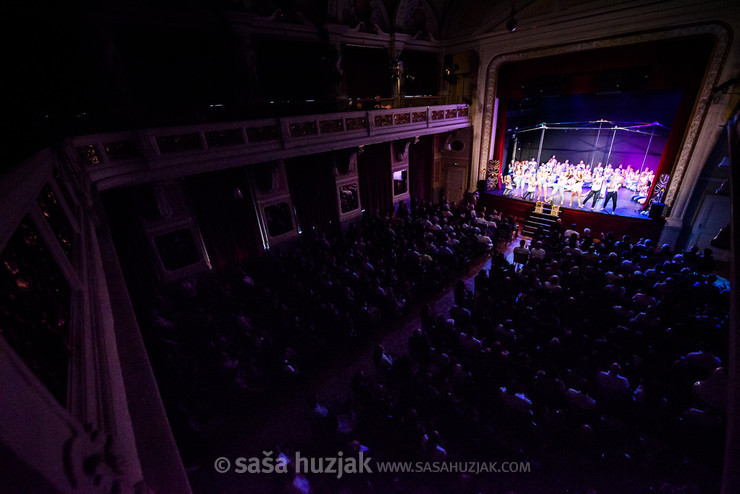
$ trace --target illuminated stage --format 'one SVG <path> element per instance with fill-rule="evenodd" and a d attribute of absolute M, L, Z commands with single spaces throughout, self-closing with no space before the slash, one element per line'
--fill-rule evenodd
<path fill-rule="evenodd" d="M 648 218 L 647 214 L 641 214 L 643 206 L 631 200 L 631 198 L 635 193 L 625 188 L 621 188 L 618 192 L 617 203 L 617 207 L 614 214 L 624 217 L 641 218 L 645 219 Z M 592 200 L 588 200 L 588 205 L 584 205 L 583 209 L 577 208 L 577 197 L 573 201 L 573 207 L 569 206 L 570 198 L 570 193 L 566 193 L 566 197 L 561 206 L 561 211 L 568 209 L 584 212 L 592 212 L 602 214 L 612 214 L 612 203 L 610 201 L 605 211 L 600 211 L 604 203 L 604 198 L 602 197 L 598 200 L 595 208 L 591 210 Z M 484 193 L 499 196 L 505 199 L 514 199 L 534 205 L 536 201 L 532 200 L 525 200 L 517 196 L 510 195 L 505 197 L 503 195 L 503 190 L 485 191 Z M 590 189 L 585 186 L 582 196 L 585 199 Z M 560 206 L 560 197 L 554 203 Z"/>
<path fill-rule="evenodd" d="M 611 232 L 620 237 L 627 234 L 634 240 L 642 238 L 650 238 L 657 242 L 664 224 L 664 219 L 652 219 L 647 216 L 640 214 L 641 206 L 629 199 L 633 193 L 626 189 L 621 189 L 618 194 L 617 213 L 613 214 L 599 211 L 603 203 L 603 199 L 599 201 L 594 211 L 590 210 L 590 200 L 589 207 L 582 209 L 577 208 L 574 201 L 574 207 L 568 207 L 568 199 L 560 209 L 560 215 L 563 225 L 567 228 L 574 224 L 579 231 L 589 227 L 594 235 Z M 502 212 L 506 216 L 514 216 L 521 225 L 535 208 L 535 202 L 510 196 L 504 198 L 502 190 L 494 191 L 485 191 L 480 194 L 479 204 L 486 207 L 488 211 L 495 210 Z M 607 210 L 611 211 L 611 204 Z"/>
<path fill-rule="evenodd" d="M 566 228 L 575 223 L 578 229 L 589 227 L 595 234 L 612 232 L 620 236 L 628 233 L 635 241 L 642 237 L 658 239 L 663 226 L 661 201 L 669 180 L 669 157 L 663 155 L 670 129 L 657 120 L 625 121 L 598 119 L 522 125 L 527 118 L 512 116 L 506 123 L 513 125 L 505 131 L 499 131 L 499 144 L 495 154 L 508 159 L 489 161 L 482 198 L 483 204 L 513 216 L 522 221 L 527 219 L 534 208 L 538 191 L 524 200 L 521 188 L 517 191 L 518 178 L 525 184 L 548 182 L 547 195 L 552 197 L 555 181 L 559 185 L 567 181 L 563 199 L 559 193 L 555 204 L 560 207 L 562 222 Z M 625 99 L 621 96 L 584 95 L 539 101 L 540 108 L 533 115 L 544 118 L 578 110 L 583 116 L 609 109 L 616 115 L 616 108 L 638 117 L 657 116 L 668 122 L 676 107 L 664 109 L 664 113 L 644 108 L 649 94 L 645 93 Z M 615 209 L 611 200 L 605 204 L 606 184 L 595 205 L 586 199 L 591 190 L 591 174 L 605 177 L 603 182 L 611 184 L 612 166 L 620 182 Z M 571 194 L 568 188 L 580 184 L 583 208 L 578 208 L 578 197 L 574 197 L 571 205 Z M 650 197 L 649 204 L 656 203 L 652 209 L 631 199 L 637 196 L 637 190 L 641 191 L 641 198 Z M 516 191 L 504 196 L 505 179 L 513 183 Z M 669 102 L 675 95 L 665 93 L 665 97 Z M 631 105 L 618 105 L 625 101 L 631 101 Z"/>

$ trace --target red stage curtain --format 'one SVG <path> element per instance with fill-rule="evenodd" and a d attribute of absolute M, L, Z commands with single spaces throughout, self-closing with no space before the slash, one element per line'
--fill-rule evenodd
<path fill-rule="evenodd" d="M 506 136 L 506 120 L 507 106 L 508 99 L 500 97 L 499 102 L 497 117 L 495 141 L 495 146 L 492 160 L 499 160 L 500 164 L 496 184 L 496 188 L 500 188 L 501 186 L 503 170 L 507 163 L 504 155 L 504 151 Z"/>
<path fill-rule="evenodd" d="M 693 109 L 696 90 L 692 91 L 686 90 L 683 94 L 669 132 L 655 175 L 654 179 L 647 197 L 652 198 L 656 185 L 661 174 L 666 173 L 671 173 L 673 165 L 678 155 L 683 137 Z M 650 201 L 646 200 L 642 210 L 648 210 L 651 205 Z"/>
<path fill-rule="evenodd" d="M 432 200 L 432 184 L 433 150 L 434 136 L 422 136 L 416 144 L 411 144 L 409 150 L 409 163 L 410 191 L 411 197 L 415 198 L 419 200 L 428 201 Z"/>
<path fill-rule="evenodd" d="M 248 259 L 261 253 L 262 249 L 259 239 L 257 222 L 246 173 L 242 168 L 187 177 L 184 189 L 188 201 L 191 205 L 199 226 L 212 266 L 217 269 L 239 265 Z M 241 199 L 237 191 L 241 191 Z"/>
<path fill-rule="evenodd" d="M 389 211 L 392 207 L 392 183 L 390 153 L 390 143 L 382 143 L 380 144 L 364 146 L 364 152 L 358 155 L 358 169 L 360 181 L 360 190 L 362 206 L 366 211 L 371 212 Z"/>
<path fill-rule="evenodd" d="M 339 223 L 335 181 L 333 174 L 333 162 L 331 153 L 324 153 L 315 155 L 304 156 L 286 160 L 286 170 L 291 197 L 295 208 L 299 227 L 303 231 L 315 230 L 321 232 L 326 232 L 338 227 Z"/>

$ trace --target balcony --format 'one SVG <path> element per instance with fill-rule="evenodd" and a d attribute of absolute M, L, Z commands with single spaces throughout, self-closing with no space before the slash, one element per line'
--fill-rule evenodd
<path fill-rule="evenodd" d="M 72 137 L 73 152 L 100 190 L 157 180 L 170 179 L 209 171 L 381 142 L 450 131 L 469 126 L 473 123 L 468 105 L 440 105 L 435 106 L 400 108 L 350 112 L 159 128 Z"/>

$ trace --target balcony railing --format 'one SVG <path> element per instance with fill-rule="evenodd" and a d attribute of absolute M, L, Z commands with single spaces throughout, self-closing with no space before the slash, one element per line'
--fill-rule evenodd
<path fill-rule="evenodd" d="M 132 173 L 186 164 L 197 161 L 253 156 L 240 163 L 246 164 L 305 153 L 318 152 L 404 137 L 442 132 L 468 126 L 472 123 L 468 105 L 441 105 L 437 106 L 385 109 L 325 114 L 147 129 L 134 131 L 78 136 L 71 140 L 82 165 L 87 168 L 93 181 L 97 182 Z M 192 171 L 180 170 L 184 174 Z"/>

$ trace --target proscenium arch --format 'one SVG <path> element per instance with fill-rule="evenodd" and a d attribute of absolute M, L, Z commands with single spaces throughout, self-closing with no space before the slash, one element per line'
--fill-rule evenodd
<path fill-rule="evenodd" d="M 671 171 L 671 178 L 664 200 L 671 211 L 670 215 L 681 220 L 696 181 L 706 158 L 711 150 L 714 139 L 699 139 L 704 123 L 713 123 L 707 121 L 707 116 L 710 112 L 712 89 L 718 84 L 721 71 L 728 56 L 732 37 L 728 27 L 718 22 L 679 28 L 651 31 L 638 34 L 601 39 L 544 48 L 506 53 L 494 56 L 488 64 L 480 127 L 481 142 L 477 164 L 477 180 L 485 180 L 489 157 L 493 151 L 493 137 L 494 123 L 497 118 L 497 95 L 499 88 L 499 79 L 501 68 L 504 64 L 598 49 L 619 47 L 648 42 L 684 38 L 700 35 L 712 35 L 715 41 L 715 45 L 698 91 L 691 116 L 687 124 L 679 150 Z M 691 186 L 682 190 L 678 199 L 680 186 L 685 179 L 691 180 Z M 690 158 L 692 166 L 688 167 Z"/>

